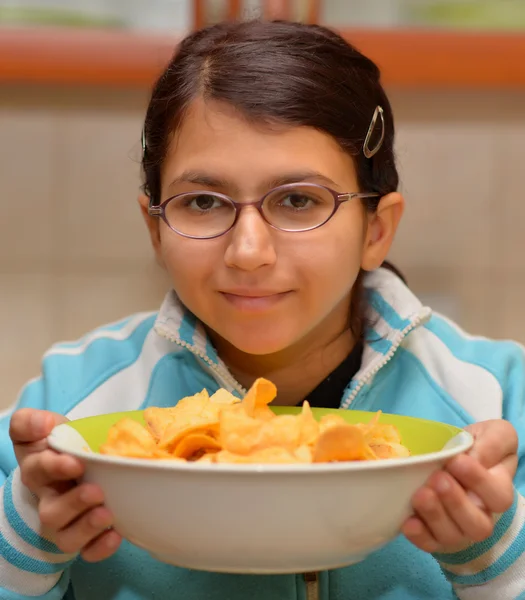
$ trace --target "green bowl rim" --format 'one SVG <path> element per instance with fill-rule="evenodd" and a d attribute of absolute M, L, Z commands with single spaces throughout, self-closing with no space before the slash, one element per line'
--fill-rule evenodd
<path fill-rule="evenodd" d="M 473 438 L 470 433 L 458 427 L 444 423 L 421 418 L 387 413 L 382 413 L 382 416 L 400 418 L 412 421 L 421 421 L 447 427 L 458 432 L 448 443 L 452 443 L 451 447 L 438 451 L 402 458 L 373 461 L 353 461 L 333 463 L 305 464 L 219 464 L 174 462 L 164 461 L 157 459 L 142 459 L 104 455 L 91 451 L 83 451 L 71 450 L 62 439 L 64 428 L 72 429 L 78 436 L 82 436 L 77 430 L 66 423 L 55 427 L 48 438 L 49 445 L 56 451 L 73 455 L 88 463 L 94 463 L 117 466 L 147 468 L 185 472 L 204 473 L 245 473 L 272 474 L 281 473 L 285 474 L 324 473 L 382 470 L 396 468 L 402 468 L 435 462 L 440 463 L 469 450 L 473 444 Z M 84 421 L 114 415 L 141 411 L 122 411 L 78 419 L 71 422 Z M 372 415 L 377 411 L 355 411 Z"/>

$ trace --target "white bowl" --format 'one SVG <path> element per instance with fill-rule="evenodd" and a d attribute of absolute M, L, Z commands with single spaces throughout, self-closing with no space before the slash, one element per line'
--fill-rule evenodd
<path fill-rule="evenodd" d="M 357 562 L 398 535 L 401 525 L 410 513 L 410 500 L 415 491 L 450 458 L 469 449 L 473 442 L 470 433 L 446 425 L 396 416 L 397 421 L 405 419 L 447 429 L 449 440 L 443 450 L 402 459 L 305 465 L 239 465 L 169 462 L 100 455 L 90 450 L 88 441 L 69 424 L 56 426 L 48 441 L 52 448 L 81 458 L 86 464 L 85 480 L 100 485 L 104 492 L 106 505 L 114 514 L 116 530 L 131 542 L 147 550 L 157 559 L 181 567 L 219 572 L 260 574 L 269 573 L 294 573 L 333 569 Z M 381 420 L 389 423 L 389 415 L 383 415 Z"/>

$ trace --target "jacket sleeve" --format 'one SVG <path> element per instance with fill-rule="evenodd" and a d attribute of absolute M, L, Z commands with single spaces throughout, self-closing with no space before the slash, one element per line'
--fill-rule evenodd
<path fill-rule="evenodd" d="M 46 600 L 59 600 L 65 596 L 69 583 L 69 566 L 76 556 L 62 553 L 50 539 L 40 525 L 36 500 L 27 488 L 22 484 L 9 435 L 9 424 L 11 416 L 15 409 L 26 407 L 42 409 L 49 409 L 48 395 L 49 391 L 44 371 L 43 376 L 27 384 L 23 390 L 16 406 L 1 416 L 0 423 L 0 597 L 4 600 L 17 600 L 30 597 Z"/>
<path fill-rule="evenodd" d="M 459 600 L 516 600 L 525 598 L 525 390 L 525 353 L 523 347 L 510 343 L 493 343 L 493 362 L 490 369 L 499 381 L 503 392 L 502 417 L 511 422 L 518 432 L 519 440 L 518 459 L 518 469 L 515 479 L 515 491 L 513 505 L 508 511 L 500 515 L 495 515 L 495 526 L 492 536 L 483 542 L 474 544 L 460 553 L 435 555 L 444 573 L 452 583 Z"/>

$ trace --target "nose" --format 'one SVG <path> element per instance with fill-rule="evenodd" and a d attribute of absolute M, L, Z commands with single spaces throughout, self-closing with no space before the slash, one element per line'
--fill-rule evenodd
<path fill-rule="evenodd" d="M 270 227 L 256 208 L 252 206 L 246 206 L 241 210 L 237 221 L 230 234 L 230 239 L 225 254 L 225 262 L 227 266 L 245 271 L 254 271 L 261 267 L 274 264 L 277 258 Z"/>

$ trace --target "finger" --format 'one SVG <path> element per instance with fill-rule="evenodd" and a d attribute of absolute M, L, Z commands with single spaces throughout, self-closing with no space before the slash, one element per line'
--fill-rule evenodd
<path fill-rule="evenodd" d="M 34 492 L 40 495 L 40 490 L 55 482 L 78 479 L 84 472 L 84 466 L 79 460 L 71 456 L 57 453 L 51 450 L 45 450 L 45 451 L 27 456 L 23 462 L 21 468 L 21 478 L 24 485 Z"/>
<path fill-rule="evenodd" d="M 517 454 L 510 454 L 497 465 L 493 467 L 489 468 L 489 472 L 499 472 L 500 469 L 507 472 L 508 476 L 513 480 L 516 474 L 517 469 L 518 465 L 518 458 Z"/>
<path fill-rule="evenodd" d="M 474 436 L 475 442 L 468 454 L 474 458 L 478 459 L 485 468 L 490 468 L 494 466 L 507 456 L 513 454 L 517 454 L 518 444 L 518 438 L 516 430 L 509 422 L 502 420 L 494 420 L 476 423 L 465 428 Z"/>
<path fill-rule="evenodd" d="M 492 516 L 485 510 L 476 505 L 469 497 L 467 493 L 459 483 L 445 473 L 441 473 L 442 478 L 442 482 L 446 482 L 446 485 L 441 484 L 437 492 L 441 502 L 446 512 L 456 525 L 466 539 L 472 542 L 479 542 L 485 540 L 493 533 L 494 523 Z"/>
<path fill-rule="evenodd" d="M 444 547 L 449 548 L 458 548 L 465 545 L 465 539 L 463 534 L 456 524 L 450 517 L 435 491 L 429 487 L 425 487 L 417 491 L 412 500 L 412 504 L 417 517 L 422 521 L 435 540 Z M 440 484 L 441 476 L 446 477 L 444 473 L 439 473 L 440 477 L 436 477 L 436 485 Z"/>
<path fill-rule="evenodd" d="M 62 529 L 77 519 L 88 510 L 100 505 L 104 502 L 104 496 L 102 491 L 98 486 L 91 484 L 82 484 L 58 496 L 48 495 L 44 495 L 39 505 L 39 515 L 41 523 L 49 528 L 56 530 Z"/>
<path fill-rule="evenodd" d="M 473 457 L 466 455 L 459 455 L 454 462 L 447 465 L 446 469 L 465 489 L 474 494 L 481 500 L 488 511 L 495 513 L 505 512 L 512 505 L 514 498 L 514 489 L 511 477 L 504 465 L 499 465 L 488 470 Z M 508 460 L 513 460 L 510 456 Z"/>
<path fill-rule="evenodd" d="M 83 559 L 88 562 L 96 562 L 107 559 L 117 551 L 122 541 L 122 537 L 114 530 L 112 529 L 103 533 L 83 549 L 81 554 Z"/>
<path fill-rule="evenodd" d="M 417 547 L 426 552 L 433 553 L 441 552 L 443 548 L 432 535 L 424 523 L 418 517 L 410 517 L 404 524 L 402 528 L 402 532 L 409 541 Z"/>
<path fill-rule="evenodd" d="M 59 549 L 66 553 L 73 553 L 81 550 L 101 534 L 113 524 L 113 518 L 111 513 L 105 506 L 99 506 L 89 511 L 80 517 L 77 521 L 56 533 L 55 538 L 55 542 Z"/>
<path fill-rule="evenodd" d="M 53 416 L 50 412 L 31 409 L 20 409 L 13 414 L 10 421 L 10 425 L 9 434 L 13 443 L 32 443 L 46 438 L 54 427 L 54 421 Z"/>

